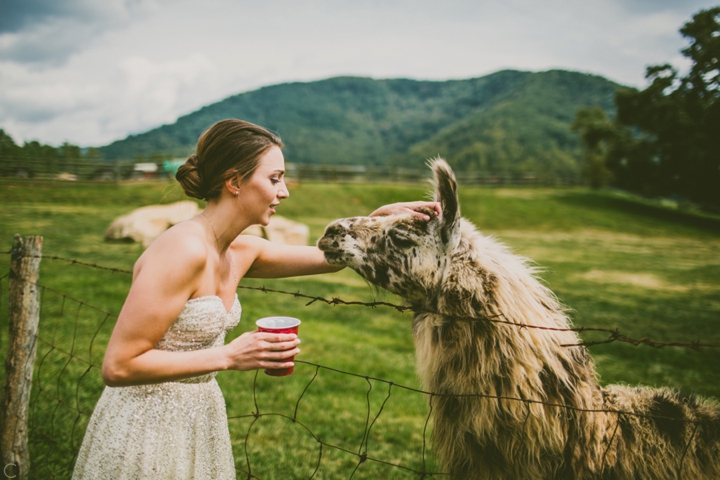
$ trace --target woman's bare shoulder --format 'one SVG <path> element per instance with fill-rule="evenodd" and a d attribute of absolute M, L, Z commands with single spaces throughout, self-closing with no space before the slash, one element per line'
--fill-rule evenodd
<path fill-rule="evenodd" d="M 135 266 L 135 273 L 146 265 L 160 266 L 164 265 L 169 269 L 175 270 L 177 267 L 194 271 L 204 268 L 208 255 L 208 246 L 205 237 L 205 231 L 195 222 L 187 221 L 171 227 L 156 238 L 140 257 Z"/>

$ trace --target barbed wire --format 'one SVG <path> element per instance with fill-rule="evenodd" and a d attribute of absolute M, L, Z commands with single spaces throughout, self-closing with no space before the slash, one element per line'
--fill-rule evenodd
<path fill-rule="evenodd" d="M 132 271 L 116 268 L 103 266 L 96 263 L 85 262 L 77 259 L 72 259 L 54 255 L 28 255 L 21 252 L 17 252 L 10 250 L 1 253 L 6 254 L 16 254 L 22 258 L 26 258 L 45 259 L 63 261 L 74 265 L 78 265 L 90 267 L 97 269 L 115 272 L 116 273 L 132 274 Z"/>
<path fill-rule="evenodd" d="M 569 328 L 535 325 L 508 320 L 506 315 L 502 314 L 480 317 L 451 315 L 454 319 L 473 321 L 481 321 L 512 326 L 518 328 L 562 332 L 591 333 L 605 333 L 609 335 L 606 339 L 594 341 L 585 340 L 574 344 L 561 344 L 562 347 L 590 347 L 618 342 L 625 343 L 635 346 L 644 345 L 658 349 L 669 347 L 681 347 L 699 351 L 703 348 L 720 348 L 720 343 L 705 343 L 699 340 L 689 341 L 658 341 L 647 337 L 635 338 L 622 333 L 618 328 L 586 327 L 582 326 Z M 391 308 L 401 313 L 408 311 L 419 313 L 435 315 L 444 315 L 435 311 L 415 310 L 411 306 L 379 301 L 368 302 L 354 301 L 347 301 L 337 297 L 329 299 L 323 297 L 304 294 L 299 291 L 293 292 L 268 288 L 264 286 L 257 287 L 238 285 L 238 289 L 257 290 L 266 293 L 277 293 L 310 300 L 306 306 L 319 302 L 334 306 L 340 305 L 347 306 L 363 306 L 371 308 L 382 307 Z M 68 262 L 72 264 L 110 271 L 117 273 L 132 274 L 130 270 L 102 266 L 97 264 L 56 256 L 35 255 L 27 257 L 38 258 L 44 258 Z"/>
<path fill-rule="evenodd" d="M 623 334 L 617 329 L 611 329 L 596 327 L 582 327 L 567 328 L 542 326 L 510 321 L 502 313 L 497 315 L 480 317 L 451 315 L 452 318 L 461 320 L 480 321 L 509 325 L 523 329 L 535 329 L 549 331 L 565 332 L 570 331 L 578 333 L 589 332 L 601 332 L 610 334 L 608 339 L 600 341 L 585 341 L 575 344 L 563 344 L 559 346 L 568 347 L 582 346 L 586 347 L 617 342 L 629 343 L 635 346 L 643 344 L 656 348 L 662 348 L 670 346 L 685 347 L 698 351 L 702 348 L 720 348 L 720 343 L 703 343 L 699 340 L 691 342 L 659 342 L 646 337 L 636 339 Z M 290 295 L 296 297 L 312 299 L 306 306 L 318 301 L 331 305 L 360 305 L 373 308 L 380 306 L 390 307 L 402 313 L 411 309 L 416 313 L 435 315 L 444 315 L 440 313 L 426 310 L 413 310 L 413 307 L 384 302 L 371 302 L 347 301 L 334 297 L 330 300 L 325 298 L 306 295 L 299 292 L 293 292 L 271 289 L 265 287 L 237 286 L 243 289 L 257 290 L 267 293 L 278 293 Z"/>
<path fill-rule="evenodd" d="M 279 412 L 262 412 L 258 400 L 258 369 L 253 378 L 252 393 L 254 411 L 248 415 L 228 416 L 228 421 L 248 419 L 250 423 L 244 435 L 243 449 L 246 468 L 236 467 L 238 474 L 246 475 L 248 479 L 261 479 L 253 471 L 249 450 L 253 425 L 263 417 L 277 417 L 299 425 L 319 445 L 318 460 L 308 479 L 315 477 L 322 463 L 324 449 L 332 449 L 355 457 L 357 462 L 349 478 L 351 479 L 365 462 L 396 468 L 416 475 L 420 478 L 452 476 L 448 473 L 428 470 L 426 461 L 428 427 L 433 413 L 433 399 L 440 397 L 474 397 L 492 400 L 520 402 L 582 413 L 604 413 L 618 416 L 615 431 L 623 416 L 633 416 L 646 419 L 681 422 L 696 425 L 686 446 L 679 467 L 681 471 L 683 461 L 699 426 L 710 422 L 612 409 L 587 409 L 542 400 L 477 393 L 459 394 L 430 392 L 373 376 L 361 374 L 302 360 L 296 360 L 296 364 L 314 368 L 314 372 L 295 402 L 292 416 Z M 38 283 L 40 290 L 40 314 L 43 327 L 42 331 L 52 331 L 52 339 L 38 332 L 34 341 L 47 347 L 36 367 L 36 373 L 31 382 L 35 393 L 31 401 L 32 419 L 29 429 L 36 439 L 40 437 L 55 445 L 60 445 L 71 457 L 66 463 L 72 468 L 80 446 L 75 440 L 82 421 L 89 419 L 90 411 L 84 406 L 90 402 L 80 398 L 88 394 L 80 391 L 83 381 L 94 370 L 98 375 L 101 367 L 93 362 L 93 348 L 98 335 L 110 318 L 117 318 L 117 314 L 112 313 L 42 284 Z M 368 386 L 365 394 L 366 404 L 364 427 L 359 447 L 355 449 L 323 440 L 307 423 L 299 420 L 298 415 L 302 401 L 322 371 L 365 380 Z M 371 432 L 383 412 L 395 390 L 402 390 L 427 397 L 428 412 L 422 427 L 421 469 L 386 460 L 370 454 L 369 441 Z M 81 314 L 89 310 L 103 317 L 91 332 L 86 355 L 77 350 Z M 66 318 L 66 311 L 72 315 L 72 333 L 69 340 L 70 348 L 59 347 L 58 333 Z M 371 394 L 374 382 L 386 384 L 387 391 L 378 410 L 373 415 L 371 405 Z M 48 293 L 59 298 L 60 303 L 53 325 L 47 325 L 45 307 Z M 58 375 L 50 374 L 53 385 L 43 380 L 46 364 L 53 353 L 61 355 L 55 363 L 61 364 Z M 71 426 L 64 433 L 56 431 L 58 412 L 61 407 L 71 415 Z M 64 378 L 69 375 L 69 366 L 73 360 L 80 362 L 85 366 L 78 378 L 70 382 L 64 382 Z M 54 407 L 49 415 L 40 412 L 41 404 L 40 397 L 46 398 Z M 71 382 L 75 401 L 70 401 L 60 393 Z M 264 293 L 293 293 L 259 287 L 248 287 Z M 64 434 L 70 437 L 70 448 L 57 439 Z M 614 440 L 614 433 L 606 448 L 606 454 Z M 2 292 L 2 282 L 8 275 L 0 277 L 0 292 Z M 469 480 L 482 478 L 464 475 Z M 341 303 L 324 300 L 331 305 Z M 53 477 L 57 476 L 52 472 L 48 472 Z M 49 432 L 44 427 L 49 427 Z"/>

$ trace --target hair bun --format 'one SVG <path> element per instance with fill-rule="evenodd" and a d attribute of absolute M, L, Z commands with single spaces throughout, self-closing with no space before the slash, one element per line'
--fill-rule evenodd
<path fill-rule="evenodd" d="M 203 177 L 198 167 L 199 160 L 196 154 L 191 154 L 187 159 L 185 163 L 179 167 L 175 176 L 187 195 L 193 198 L 206 199 L 207 193 L 203 180 Z"/>
<path fill-rule="evenodd" d="M 185 163 L 193 167 L 197 168 L 198 164 L 198 159 L 197 154 L 193 153 L 187 159 Z"/>

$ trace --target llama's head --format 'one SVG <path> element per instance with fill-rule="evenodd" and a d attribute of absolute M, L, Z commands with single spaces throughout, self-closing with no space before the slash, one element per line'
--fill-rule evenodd
<path fill-rule="evenodd" d="M 456 246 L 459 239 L 457 232 L 460 215 L 456 181 L 453 172 L 444 160 L 436 159 L 429 164 L 434 174 L 435 198 L 442 205 L 442 216 L 438 218 L 432 210 L 425 211 L 432 218 L 428 222 L 409 214 L 378 217 L 356 217 L 337 220 L 330 224 L 318 244 L 329 263 L 348 266 L 372 283 L 413 302 L 421 302 L 439 283 L 441 274 L 449 258 L 447 254 Z"/>

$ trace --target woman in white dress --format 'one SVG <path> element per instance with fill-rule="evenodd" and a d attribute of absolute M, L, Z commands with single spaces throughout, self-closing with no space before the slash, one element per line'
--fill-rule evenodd
<path fill-rule="evenodd" d="M 333 272 L 340 268 L 329 265 L 317 247 L 274 245 L 260 238 L 239 234 L 253 224 L 267 225 L 280 202 L 290 196 L 284 181 L 285 171 L 281 140 L 264 128 L 245 121 L 231 119 L 218 122 L 201 135 L 196 150 L 180 168 L 176 177 L 189 196 L 207 200 L 207 207 L 199 215 L 167 230 L 148 247 L 135 264 L 132 285 L 108 344 L 101 373 L 107 385 L 90 420 L 74 471 L 73 479 L 236 479 L 224 400 L 214 377 L 216 371 L 293 367 L 289 358 L 299 353 L 297 335 L 248 332 L 224 345 L 225 334 L 239 322 L 241 308 L 235 291 L 243 276 L 272 278 Z M 431 207 L 440 214 L 439 205 L 429 202 L 410 202 L 383 206 L 370 215 L 408 213 L 430 220 L 418 207 Z"/>

